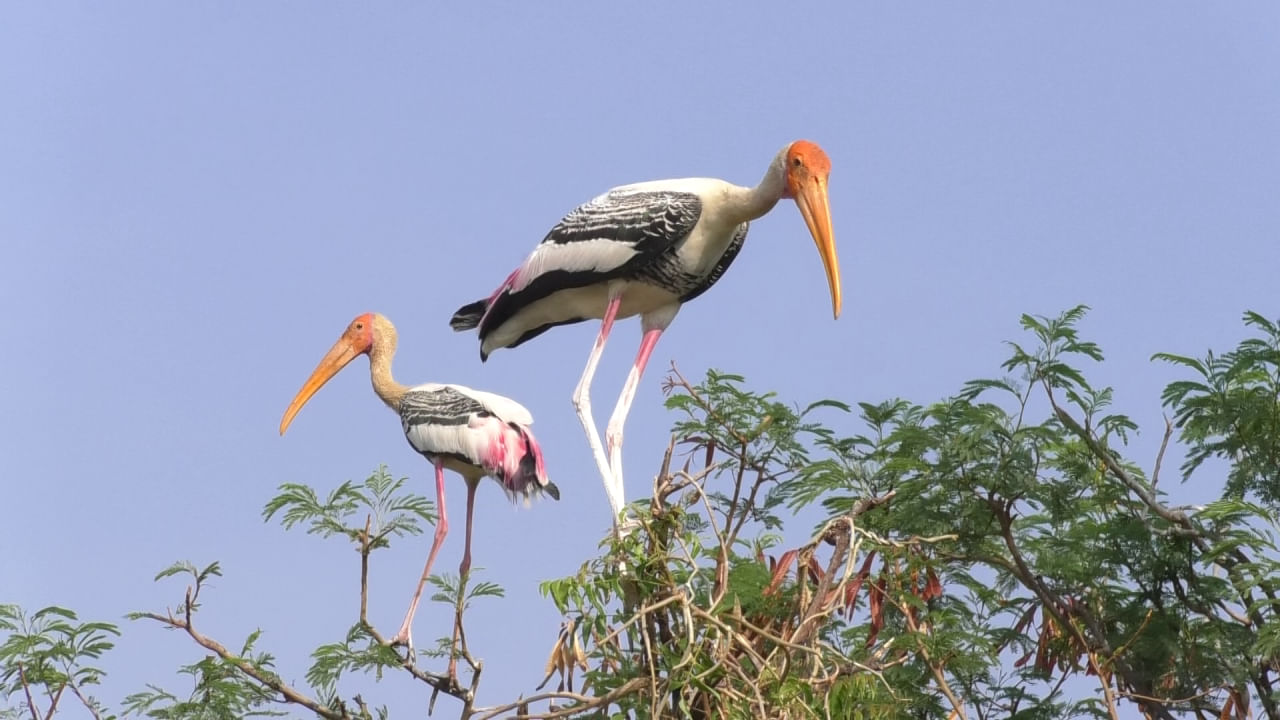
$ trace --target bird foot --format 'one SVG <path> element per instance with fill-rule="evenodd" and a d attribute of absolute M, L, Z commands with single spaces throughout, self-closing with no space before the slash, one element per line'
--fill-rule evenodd
<path fill-rule="evenodd" d="M 625 508 L 621 514 L 621 518 L 615 518 L 612 529 L 613 538 L 620 540 L 624 539 L 641 527 L 641 522 L 636 518 L 627 515 Z"/>
<path fill-rule="evenodd" d="M 628 537 L 643 526 L 638 518 L 625 515 L 625 511 L 620 519 L 616 520 L 611 531 L 613 539 L 620 541 Z M 632 573 L 626 561 L 620 557 L 614 557 L 611 562 L 622 577 L 629 578 Z"/>
<path fill-rule="evenodd" d="M 639 519 L 634 517 L 624 516 L 615 526 L 614 531 L 616 536 L 620 539 L 624 539 L 641 527 L 641 523 Z"/>
<path fill-rule="evenodd" d="M 415 664 L 416 656 L 416 652 L 413 645 L 411 631 L 408 625 L 404 625 L 395 636 L 388 641 L 388 645 L 393 648 L 403 646 L 407 649 L 407 655 L 406 660 L 411 665 Z"/>

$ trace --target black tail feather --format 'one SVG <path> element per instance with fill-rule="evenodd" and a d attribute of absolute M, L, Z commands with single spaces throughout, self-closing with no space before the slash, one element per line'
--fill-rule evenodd
<path fill-rule="evenodd" d="M 463 306 L 456 311 L 450 321 L 450 326 L 456 331 L 464 331 L 477 328 L 487 308 L 487 298 Z"/>

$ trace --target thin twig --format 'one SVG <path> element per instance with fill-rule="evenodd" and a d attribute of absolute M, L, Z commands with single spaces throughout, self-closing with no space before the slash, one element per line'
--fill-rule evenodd
<path fill-rule="evenodd" d="M 1159 501 L 1153 492 L 1130 474 L 1099 441 L 1064 409 L 1058 405 L 1046 383 L 1046 391 L 1055 414 L 1067 429 L 1082 440 L 1114 476 L 1159 516 L 1179 528 L 1185 534 L 1190 535 L 1203 551 L 1209 549 L 1202 533 L 1184 512 L 1171 509 Z"/>
<path fill-rule="evenodd" d="M 1119 694 L 1138 700 L 1149 702 L 1155 702 L 1169 704 L 1185 704 L 1204 697 L 1227 688 L 1226 684 L 1211 687 L 1192 695 L 1181 698 L 1161 698 L 1123 690 L 1118 690 Z"/>
<path fill-rule="evenodd" d="M 680 372 L 673 361 L 671 365 L 671 371 L 678 379 L 677 384 L 681 386 L 708 415 L 714 419 L 733 436 L 735 440 L 744 445 L 749 444 L 749 439 L 740 433 L 713 407 L 699 394 L 692 384 L 688 382 Z"/>
<path fill-rule="evenodd" d="M 1108 659 L 1103 665 L 1109 666 L 1132 645 L 1147 627 L 1154 613 L 1154 608 L 1149 608 L 1144 618 L 1139 627 L 1128 640 L 1125 641 Z"/>
<path fill-rule="evenodd" d="M 724 519 L 725 525 L 723 534 L 728 535 L 734 518 L 737 513 L 746 466 L 746 462 L 739 462 L 733 486 L 733 495 L 729 505 L 726 509 Z M 739 458 L 745 460 L 749 446 L 745 439 L 740 441 Z M 709 514 L 709 518 L 713 527 L 715 526 L 714 514 Z"/>
<path fill-rule="evenodd" d="M 402 661 L 401 667 L 414 678 L 432 687 L 435 692 L 442 692 L 465 702 L 466 698 L 466 690 L 456 685 L 454 681 L 446 675 L 431 673 L 421 670 L 415 666 L 411 655 L 407 655 Z M 389 641 L 371 625 L 366 623 L 363 628 L 378 645 L 390 645 Z"/>
<path fill-rule="evenodd" d="M 369 621 L 367 616 L 369 575 L 369 560 L 374 540 L 370 535 L 372 515 L 367 515 L 365 527 L 360 538 L 361 567 L 360 594 L 360 624 L 375 642 L 381 646 L 390 644 Z M 401 662 L 401 667 L 413 677 L 432 687 L 435 693 L 444 692 L 466 703 L 468 695 L 466 690 L 457 686 L 455 682 L 446 675 L 440 675 L 419 670 L 413 663 L 414 658 L 410 651 Z M 474 699 L 474 688 L 470 695 Z"/>
<path fill-rule="evenodd" d="M 607 705 L 641 688 L 645 684 L 642 678 L 633 678 L 620 686 L 602 696 L 592 696 L 560 691 L 543 693 L 499 706 L 480 708 L 474 711 L 476 720 L 489 720 L 524 705 L 528 705 L 545 700 L 569 700 L 579 704 L 571 705 L 541 714 L 517 715 L 512 720 L 551 720 L 581 713 Z"/>
<path fill-rule="evenodd" d="M 1165 425 L 1165 430 L 1160 448 L 1157 455 L 1152 474 L 1151 485 L 1154 490 L 1157 485 L 1162 464 L 1173 430 L 1172 423 L 1168 417 L 1164 415 Z"/>
<path fill-rule="evenodd" d="M 1119 720 L 1118 710 L 1115 703 L 1115 696 L 1111 687 L 1112 673 L 1098 661 L 1096 652 L 1091 651 L 1086 654 L 1091 667 L 1097 676 L 1102 689 L 1105 703 L 1111 720 Z M 1118 658 L 1113 654 L 1110 659 L 1113 662 Z"/>
<path fill-rule="evenodd" d="M 650 717 L 659 717 L 658 704 L 659 694 L 656 661 L 654 654 L 654 648 L 652 644 L 647 619 L 638 624 L 645 649 L 646 664 L 649 671 L 650 693 Z"/>
<path fill-rule="evenodd" d="M 193 627 L 191 620 L 193 600 L 195 596 L 191 588 L 188 588 L 184 610 L 184 619 L 163 616 L 155 613 L 143 613 L 142 616 L 185 631 L 198 644 L 215 653 L 224 661 L 234 666 L 247 676 L 264 686 L 281 694 L 285 701 L 303 706 L 315 714 L 330 720 L 350 720 L 350 715 L 332 709 L 303 694 L 273 675 L 263 672 L 252 664 L 232 653 L 219 642 L 202 634 Z"/>
<path fill-rule="evenodd" d="M 23 663 L 19 662 L 18 664 L 19 678 L 24 691 L 29 709 L 33 720 L 40 720 L 40 716 L 38 711 L 27 680 Z"/>
<path fill-rule="evenodd" d="M 762 470 L 756 468 L 757 475 L 744 507 L 749 508 L 755 507 L 756 498 L 760 489 L 768 479 Z M 751 513 L 743 512 L 738 516 L 738 520 L 729 538 L 731 543 L 736 540 Z M 745 451 L 742 460 L 744 464 L 746 463 Z"/>
<path fill-rule="evenodd" d="M 370 533 L 372 514 L 367 514 L 364 528 L 360 536 L 361 571 L 360 610 L 359 618 L 362 625 L 368 626 L 367 614 L 368 602 L 368 592 L 369 558 L 371 550 L 370 543 Z"/>
<path fill-rule="evenodd" d="M 50 706 L 45 716 L 45 720 L 51 720 L 56 710 L 60 700 L 67 686 L 63 683 L 52 697 Z"/>
<path fill-rule="evenodd" d="M 96 706 L 91 702 L 89 698 L 84 695 L 79 686 L 74 680 L 71 673 L 68 673 L 68 682 L 73 691 L 76 696 L 96 720 L 102 720 L 102 716 Z"/>
<path fill-rule="evenodd" d="M 961 720 L 967 720 L 967 714 L 963 705 L 955 694 L 946 678 L 943 663 L 932 658 L 922 639 L 917 639 L 917 646 L 921 656 L 929 667 L 940 690 L 952 705 L 953 711 L 952 717 L 957 717 Z M 913 634 L 920 635 L 927 634 L 921 630 L 912 613 L 902 604 L 885 593 L 885 597 L 896 606 L 905 619 L 908 628 Z"/>
<path fill-rule="evenodd" d="M 714 521 L 714 513 L 707 496 L 700 482 L 690 483 L 690 487 L 696 490 L 706 510 L 708 518 L 712 520 L 709 524 L 715 535 L 719 544 L 719 548 L 717 554 L 715 580 L 711 602 L 711 608 L 717 606 L 727 590 L 727 584 L 722 578 L 727 579 L 728 559 L 729 547 L 724 536 Z"/>

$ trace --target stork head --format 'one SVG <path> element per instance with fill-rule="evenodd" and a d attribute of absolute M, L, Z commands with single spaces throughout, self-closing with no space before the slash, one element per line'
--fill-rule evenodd
<path fill-rule="evenodd" d="M 832 301 L 833 314 L 837 319 L 841 310 L 841 290 L 839 269 L 833 236 L 827 186 L 831 163 L 826 153 L 815 143 L 805 140 L 797 140 L 789 145 L 784 152 L 784 168 L 786 183 L 783 197 L 790 198 L 795 201 L 815 242 L 825 269 Z"/>
<path fill-rule="evenodd" d="M 348 326 L 342 335 L 327 353 L 296 395 L 286 410 L 279 427 L 279 433 L 283 435 L 295 416 L 305 404 L 322 386 L 355 358 L 359 355 L 372 353 L 375 348 L 375 338 L 379 338 L 384 325 L 390 329 L 390 323 L 380 315 L 373 313 L 365 313 L 355 318 Z M 395 330 L 391 328 L 392 338 Z"/>

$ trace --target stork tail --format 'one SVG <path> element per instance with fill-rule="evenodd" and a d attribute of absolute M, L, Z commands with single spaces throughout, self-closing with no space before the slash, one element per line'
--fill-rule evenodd
<path fill-rule="evenodd" d="M 450 325 L 454 331 L 464 331 L 477 328 L 487 309 L 490 300 L 486 298 L 464 305 L 455 312 L 450 321 Z"/>
<path fill-rule="evenodd" d="M 559 489 L 547 476 L 540 447 L 532 434 L 525 428 L 512 423 L 511 427 L 519 433 L 525 449 L 514 472 L 506 475 L 503 479 L 503 484 L 509 495 L 514 499 L 522 497 L 527 501 L 543 493 L 558 501 L 560 497 Z"/>

